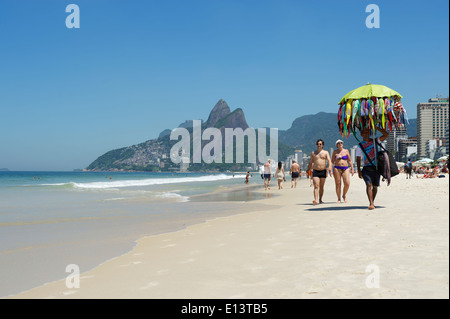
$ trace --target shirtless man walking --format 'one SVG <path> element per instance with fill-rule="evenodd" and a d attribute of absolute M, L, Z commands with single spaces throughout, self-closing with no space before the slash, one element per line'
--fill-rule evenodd
<path fill-rule="evenodd" d="M 292 160 L 292 163 L 290 171 L 291 175 L 291 188 L 296 188 L 297 184 L 297 181 L 300 176 L 300 168 L 299 164 L 297 164 L 295 160 Z"/>
<path fill-rule="evenodd" d="M 323 150 L 324 144 L 324 140 L 320 139 L 316 141 L 317 150 L 311 153 L 310 161 L 308 167 L 308 171 L 313 167 L 313 171 L 312 176 L 314 187 L 314 199 L 313 204 L 316 205 L 324 202 L 322 200 L 324 190 L 324 186 L 328 172 L 329 175 L 332 176 L 332 164 L 330 156 L 328 151 Z M 326 170 L 326 162 L 328 161 L 329 168 Z"/>

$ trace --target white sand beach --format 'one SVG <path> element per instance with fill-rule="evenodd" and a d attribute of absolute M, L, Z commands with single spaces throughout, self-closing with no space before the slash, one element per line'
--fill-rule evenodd
<path fill-rule="evenodd" d="M 394 178 L 390 186 L 382 184 L 375 202 L 376 209 L 369 212 L 364 182 L 355 175 L 352 179 L 347 203 L 337 204 L 333 178 L 327 178 L 323 205 L 312 206 L 313 194 L 308 180 L 302 179 L 296 189 L 291 189 L 289 181 L 281 191 L 273 184 L 270 192 L 277 195 L 257 202 L 278 206 L 278 208 L 218 218 L 175 232 L 140 239 L 136 247 L 128 253 L 108 261 L 92 270 L 81 274 L 79 288 L 67 288 L 65 280 L 53 282 L 9 298 L 261 298 L 449 298 L 449 177 L 432 179 L 406 179 L 403 174 Z M 212 203 L 212 209 L 221 203 Z M 242 203 L 243 212 L 247 203 Z"/>

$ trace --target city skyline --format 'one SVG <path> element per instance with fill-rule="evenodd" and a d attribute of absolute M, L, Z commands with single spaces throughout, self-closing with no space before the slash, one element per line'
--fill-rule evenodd
<path fill-rule="evenodd" d="M 44 2 L 21 0 L 0 2 L 0 109 L 1 115 L 0 166 L 14 170 L 69 170 L 85 167 L 105 152 L 156 138 L 161 131 L 174 128 L 185 120 L 206 119 L 210 109 L 220 99 L 225 99 L 233 109 L 242 108 L 250 126 L 288 129 L 296 117 L 321 112 L 337 112 L 339 100 L 349 91 L 368 82 L 386 85 L 401 93 L 409 118 L 417 118 L 416 105 L 440 94 L 447 98 L 449 83 L 448 1 L 438 0 L 425 3 L 421 1 L 377 1 L 380 17 L 380 28 L 367 28 L 369 1 L 335 1 L 313 2 L 288 0 L 275 3 L 271 1 L 163 1 L 73 1 L 80 9 L 80 27 L 69 29 L 66 25 L 68 3 L 53 0 Z"/>

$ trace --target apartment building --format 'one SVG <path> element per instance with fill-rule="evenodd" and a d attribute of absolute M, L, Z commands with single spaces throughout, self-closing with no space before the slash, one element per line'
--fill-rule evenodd
<path fill-rule="evenodd" d="M 417 120 L 418 158 L 427 157 L 426 150 L 427 141 L 435 139 L 445 139 L 446 129 L 449 123 L 449 97 L 445 98 L 431 98 L 425 103 L 419 103 L 417 106 Z"/>

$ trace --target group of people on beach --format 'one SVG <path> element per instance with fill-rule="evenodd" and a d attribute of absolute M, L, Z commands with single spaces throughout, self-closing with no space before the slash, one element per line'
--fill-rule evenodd
<path fill-rule="evenodd" d="M 405 174 L 407 179 L 411 179 L 414 173 L 415 177 L 421 179 L 426 178 L 430 178 L 445 177 L 443 174 L 449 173 L 449 157 L 447 157 L 447 161 L 441 165 L 434 165 L 430 167 L 423 166 L 419 166 L 413 167 L 411 160 L 412 159 L 408 159 L 403 168 Z M 419 175 L 423 175 L 420 178 Z"/>
<path fill-rule="evenodd" d="M 425 168 L 421 168 L 421 169 L 417 171 L 416 176 L 418 178 L 424 179 L 425 178 L 437 178 L 440 176 L 442 176 L 441 173 L 445 173 L 447 171 L 446 168 L 441 169 L 439 166 L 434 166 L 436 167 Z M 424 174 L 420 177 L 419 178 L 419 174 Z"/>
<path fill-rule="evenodd" d="M 338 203 L 347 202 L 347 195 L 350 185 L 350 176 L 354 175 L 355 171 L 349 150 L 343 148 L 344 142 L 340 139 L 336 141 L 336 145 L 337 149 L 333 152 L 331 158 L 328 151 L 324 150 L 324 141 L 320 138 L 316 143 L 317 149 L 311 153 L 310 161 L 307 170 L 306 175 L 314 188 L 313 193 L 314 197 L 313 204 L 318 205 L 323 203 L 324 186 L 327 176 L 334 177 Z M 376 155 L 376 143 L 380 144 L 382 141 L 386 140 L 389 134 L 385 129 L 376 128 L 383 135 L 375 140 L 371 137 L 371 133 L 368 129 L 361 131 L 362 141 L 357 149 L 356 155 L 357 159 L 357 171 L 359 178 L 363 179 L 366 185 L 366 192 L 369 203 L 368 209 L 372 210 L 376 208 L 374 203 L 380 183 L 381 175 L 377 170 L 374 164 Z M 291 175 L 291 188 L 297 187 L 297 180 L 301 178 L 301 170 L 299 165 L 294 160 L 289 171 Z M 283 189 L 283 181 L 286 181 L 285 172 L 281 162 L 278 162 L 278 166 L 274 176 L 277 180 L 279 189 Z M 264 180 L 265 190 L 270 189 L 271 171 L 271 163 L 269 159 L 264 165 Z"/>
<path fill-rule="evenodd" d="M 296 188 L 298 180 L 301 179 L 301 170 L 299 164 L 298 165 L 294 159 L 289 172 L 291 176 L 291 188 Z M 283 184 L 286 180 L 286 176 L 282 162 L 278 162 L 278 165 L 274 176 L 277 180 L 279 189 L 283 189 Z M 271 160 L 269 159 L 264 165 L 264 171 L 263 176 L 264 180 L 265 190 L 270 190 L 270 183 L 272 174 L 271 173 Z"/>

